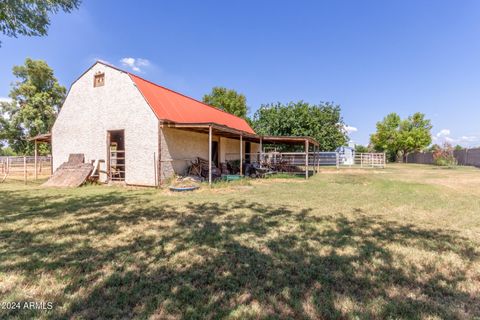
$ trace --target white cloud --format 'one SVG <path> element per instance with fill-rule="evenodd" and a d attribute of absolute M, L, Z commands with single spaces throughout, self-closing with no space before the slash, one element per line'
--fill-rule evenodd
<path fill-rule="evenodd" d="M 343 128 L 345 132 L 349 134 L 355 132 L 359 131 L 358 130 L 357 128 L 352 126 L 346 125 L 345 124 Z"/>
<path fill-rule="evenodd" d="M 463 142 L 475 142 L 479 140 L 480 140 L 478 137 L 474 136 L 461 136 L 459 140 Z"/>
<path fill-rule="evenodd" d="M 149 60 L 143 58 L 139 58 L 125 57 L 120 60 L 120 61 L 124 67 L 125 66 L 131 68 L 133 71 L 138 72 L 143 72 L 143 68 L 150 66 L 151 64 Z"/>
<path fill-rule="evenodd" d="M 436 136 L 439 137 L 445 137 L 450 136 L 451 132 L 449 129 L 443 129 L 439 132 L 438 132 Z"/>
<path fill-rule="evenodd" d="M 455 143 L 457 140 L 450 137 L 445 137 L 444 140 L 449 143 L 452 144 L 450 143 Z"/>
<path fill-rule="evenodd" d="M 3 102 L 4 102 L 8 103 L 12 101 L 11 98 L 7 97 L 0 97 L 0 103 Z"/>
<path fill-rule="evenodd" d="M 451 131 L 448 129 L 442 129 L 442 130 L 438 132 L 435 136 L 432 137 L 432 141 L 438 144 L 448 143 L 451 144 L 459 144 L 463 146 L 468 147 L 474 146 L 480 144 L 480 138 L 479 136 L 469 135 L 470 136 L 465 135 L 460 137 L 452 137 L 451 135 Z"/>

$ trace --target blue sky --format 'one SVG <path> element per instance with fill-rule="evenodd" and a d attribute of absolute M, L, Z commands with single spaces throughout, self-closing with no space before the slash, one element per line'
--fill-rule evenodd
<path fill-rule="evenodd" d="M 413 0 L 391 1 L 378 0 L 272 1 L 100 1 L 84 0 L 79 11 L 53 16 L 48 36 L 41 38 L 1 38 L 0 59 L 0 97 L 7 97 L 12 79 L 11 70 L 13 65 L 22 64 L 25 58 L 44 59 L 53 67 L 60 82 L 67 86 L 98 58 L 135 72 L 148 79 L 199 99 L 214 86 L 219 85 L 235 89 L 245 94 L 252 114 L 262 103 L 304 100 L 313 103 L 332 101 L 341 105 L 345 121 L 352 128 L 351 137 L 355 142 L 365 144 L 375 129 L 375 123 L 391 111 L 406 116 L 420 110 L 432 120 L 434 137 L 439 143 L 446 140 L 468 146 L 480 145 L 480 0 Z"/>

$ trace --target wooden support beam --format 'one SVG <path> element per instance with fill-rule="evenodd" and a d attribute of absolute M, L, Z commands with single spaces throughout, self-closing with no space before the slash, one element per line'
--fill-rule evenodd
<path fill-rule="evenodd" d="M 38 147 L 37 140 L 35 140 L 34 143 L 34 171 L 35 169 L 34 176 L 34 180 L 37 180 L 37 165 L 38 151 Z"/>
<path fill-rule="evenodd" d="M 305 140 L 305 179 L 308 179 L 309 171 L 309 141 L 307 140 Z"/>
<path fill-rule="evenodd" d="M 208 176 L 209 182 L 209 186 L 211 186 L 212 180 L 212 126 L 209 126 L 208 146 L 208 161 L 209 171 Z"/>
<path fill-rule="evenodd" d="M 263 152 L 263 137 L 261 137 L 259 138 L 260 150 L 260 159 L 259 159 L 261 163 L 264 159 Z"/>
<path fill-rule="evenodd" d="M 240 176 L 242 175 L 243 167 L 243 137 L 244 136 L 240 135 Z"/>

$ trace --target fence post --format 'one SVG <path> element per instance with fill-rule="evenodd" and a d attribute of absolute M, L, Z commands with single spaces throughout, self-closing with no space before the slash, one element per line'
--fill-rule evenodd
<path fill-rule="evenodd" d="M 470 149 L 466 148 L 465 151 L 465 164 L 463 165 L 468 165 L 468 150 Z"/>
<path fill-rule="evenodd" d="M 38 152 L 37 148 L 38 150 L 37 140 L 35 140 L 34 158 L 34 171 L 35 169 L 34 176 L 34 180 L 37 180 L 37 162 L 38 156 Z"/>
<path fill-rule="evenodd" d="M 340 166 L 339 161 L 339 154 L 340 153 L 336 152 L 336 167 L 338 170 Z"/>

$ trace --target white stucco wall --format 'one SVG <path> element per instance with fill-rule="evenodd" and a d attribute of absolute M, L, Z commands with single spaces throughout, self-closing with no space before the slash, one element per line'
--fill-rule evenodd
<path fill-rule="evenodd" d="M 84 153 L 86 161 L 98 159 L 107 160 L 107 130 L 125 130 L 125 180 L 127 184 L 152 186 L 156 184 L 154 158 L 154 152 L 158 160 L 158 120 L 145 100 L 128 75 L 120 71 L 102 64 L 97 63 L 72 85 L 61 111 L 52 129 L 52 149 L 54 169 L 67 160 L 70 153 Z M 94 74 L 99 71 L 105 73 L 105 86 L 93 88 Z"/>
<path fill-rule="evenodd" d="M 161 129 L 161 141 L 162 155 L 161 159 L 162 163 L 162 178 L 167 178 L 171 177 L 173 173 L 180 175 L 184 174 L 191 161 L 198 157 L 208 159 L 208 134 L 205 134 L 165 127 Z M 218 141 L 218 137 L 212 137 L 212 141 Z"/>
<path fill-rule="evenodd" d="M 178 175 L 183 175 L 190 164 L 197 156 L 208 160 L 208 134 L 206 134 L 165 127 L 161 129 L 162 167 L 161 173 L 163 179 L 170 178 L 174 173 Z M 222 162 L 229 160 L 239 159 L 240 153 L 239 154 L 240 146 L 239 140 L 231 139 L 213 135 L 212 141 L 219 141 L 219 161 Z M 251 152 L 259 152 L 259 144 L 251 143 Z M 243 154 L 245 154 L 245 140 L 243 143 Z"/>

